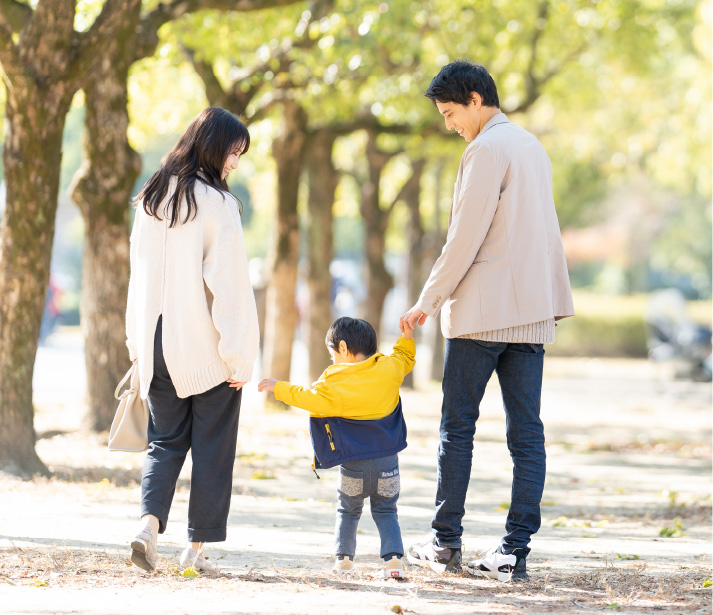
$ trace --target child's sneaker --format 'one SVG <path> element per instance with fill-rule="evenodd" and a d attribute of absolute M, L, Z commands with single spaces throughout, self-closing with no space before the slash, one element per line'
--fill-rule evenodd
<path fill-rule="evenodd" d="M 401 560 L 398 556 L 393 555 L 390 560 L 385 560 L 383 568 L 383 575 L 385 579 L 392 578 L 404 578 L 405 574 Z"/>
<path fill-rule="evenodd" d="M 354 563 L 349 556 L 337 557 L 332 570 L 333 574 L 350 575 L 354 572 Z"/>

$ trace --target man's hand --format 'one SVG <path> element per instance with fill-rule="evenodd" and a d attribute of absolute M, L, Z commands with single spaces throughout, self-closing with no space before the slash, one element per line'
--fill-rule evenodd
<path fill-rule="evenodd" d="M 400 318 L 399 325 L 401 332 L 405 333 L 404 325 L 407 322 L 412 330 L 415 328 L 417 322 L 419 326 L 423 326 L 428 316 L 426 313 L 414 306 L 409 310 Z"/>
<path fill-rule="evenodd" d="M 231 378 L 226 381 L 228 382 L 230 387 L 232 388 L 236 388 L 236 390 L 238 390 L 242 388 L 242 386 L 246 384 L 246 382 L 240 382 Z"/>
<path fill-rule="evenodd" d="M 258 385 L 258 392 L 274 392 L 275 385 L 278 381 L 274 379 L 263 379 Z"/>

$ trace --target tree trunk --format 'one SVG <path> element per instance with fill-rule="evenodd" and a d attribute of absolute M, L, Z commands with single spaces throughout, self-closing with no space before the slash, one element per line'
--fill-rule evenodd
<path fill-rule="evenodd" d="M 3 155 L 6 186 L 6 205 L 0 233 L 0 373 L 0 466 L 21 474 L 49 474 L 34 450 L 36 436 L 33 423 L 32 388 L 33 370 L 48 283 L 59 183 L 62 135 L 73 92 L 60 85 L 41 87 L 27 81 L 8 90 L 6 113 L 6 137 Z"/>
<path fill-rule="evenodd" d="M 438 257 L 442 248 L 443 242 L 440 217 L 441 217 L 441 210 L 440 203 L 442 188 L 442 182 L 445 162 L 441 161 L 436 168 L 435 183 L 434 189 L 435 195 L 434 220 L 433 231 L 429 238 L 427 237 L 425 241 L 427 245 L 424 257 L 425 261 L 434 264 Z M 431 380 L 442 381 L 443 379 L 445 352 L 444 346 L 445 342 L 442 335 L 439 320 L 441 319 L 436 319 L 432 342 Z"/>
<path fill-rule="evenodd" d="M 60 174 L 62 133 L 72 98 L 88 74 L 92 73 L 97 59 L 108 43 L 116 38 L 126 13 L 140 5 L 140 0 L 117 0 L 103 4 L 101 12 L 89 30 L 78 34 L 73 30 L 76 0 L 44 0 L 35 4 L 34 11 L 27 5 L 18 2 L 15 8 L 24 7 L 24 24 L 15 23 L 22 31 L 16 37 L 4 13 L 0 11 L 0 59 L 7 96 L 6 111 L 6 137 L 3 157 L 6 185 L 6 206 L 0 233 L 0 349 L 0 465 L 27 474 L 48 472 L 34 451 L 35 438 L 32 401 L 32 376 L 49 274 Z"/>
<path fill-rule="evenodd" d="M 111 45 L 92 79 L 86 84 L 85 123 L 87 134 L 85 141 L 85 161 L 74 178 L 72 196 L 82 212 L 85 224 L 81 313 L 82 330 L 84 335 L 88 394 L 87 426 L 94 431 L 106 430 L 110 427 L 116 408 L 113 391 L 129 365 L 125 331 L 125 314 L 129 275 L 129 246 L 128 225 L 130 197 L 141 167 L 141 158 L 128 144 L 127 82 L 128 70 L 133 60 L 135 38 L 140 6 L 126 16 L 126 25 Z"/>
<path fill-rule="evenodd" d="M 309 376 L 312 381 L 316 381 L 329 362 L 329 355 L 325 345 L 325 335 L 332 322 L 331 302 L 332 298 L 332 278 L 330 272 L 330 267 L 333 256 L 333 204 L 339 176 L 332 162 L 332 151 L 337 134 L 323 128 L 310 138 L 305 157 L 309 185 L 307 239 L 307 256 L 308 264 L 307 279 L 309 292 L 307 345 L 309 356 Z"/>
<path fill-rule="evenodd" d="M 279 380 L 289 380 L 294 337 L 298 316 L 295 300 L 299 256 L 298 193 L 302 164 L 302 158 L 306 137 L 306 114 L 297 103 L 288 99 L 285 103 L 283 133 L 273 144 L 273 156 L 276 162 L 278 181 L 276 237 L 271 256 L 271 276 L 267 294 L 266 318 L 263 354 L 263 376 Z M 268 401 L 275 401 L 271 393 Z"/>
<path fill-rule="evenodd" d="M 407 302 L 409 308 L 417 302 L 424 282 L 423 275 L 424 241 L 425 234 L 420 213 L 420 185 L 426 161 L 422 159 L 411 162 L 412 174 L 402 192 L 402 196 L 409 212 L 408 243 L 407 292 Z M 414 376 L 412 370 L 404 379 L 403 387 L 414 388 Z M 414 338 L 418 337 L 418 326 L 414 332 Z"/>
<path fill-rule="evenodd" d="M 366 302 L 363 308 L 363 318 L 371 324 L 379 336 L 381 329 L 381 319 L 386 295 L 393 285 L 393 278 L 387 270 L 384 262 L 386 250 L 386 235 L 391 209 L 383 210 L 380 205 L 380 179 L 384 168 L 393 155 L 379 150 L 376 145 L 376 132 L 370 130 L 366 150 L 369 178 L 361 186 L 361 212 L 364 224 L 367 292 Z"/>

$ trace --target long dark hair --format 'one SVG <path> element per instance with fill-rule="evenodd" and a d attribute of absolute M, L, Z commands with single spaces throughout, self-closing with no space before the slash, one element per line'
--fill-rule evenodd
<path fill-rule="evenodd" d="M 204 110 L 196 117 L 170 152 L 162 159 L 160 169 L 148 180 L 134 200 L 135 204 L 143 200 L 143 207 L 146 213 L 161 220 L 158 209 L 168 191 L 171 177 L 176 176 L 178 180 L 176 190 L 164 208 L 163 214 L 170 219 L 170 227 L 196 217 L 197 207 L 194 191 L 196 179 L 222 192 L 231 194 L 227 183 L 222 177 L 223 168 L 228 157 L 234 150 L 243 153 L 248 151 L 250 143 L 250 135 L 245 125 L 233 114 L 222 108 L 212 107 Z M 181 199 L 185 196 L 188 208 L 184 220 L 179 220 Z"/>

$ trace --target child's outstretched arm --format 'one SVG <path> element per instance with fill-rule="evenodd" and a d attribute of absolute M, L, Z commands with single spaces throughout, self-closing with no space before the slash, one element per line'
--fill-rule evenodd
<path fill-rule="evenodd" d="M 263 392 L 274 392 L 276 399 L 289 405 L 309 411 L 312 416 L 339 416 L 342 410 L 342 401 L 323 380 L 316 381 L 310 388 L 298 386 L 285 381 L 277 381 L 273 379 L 264 379 L 258 385 L 258 391 Z"/>

